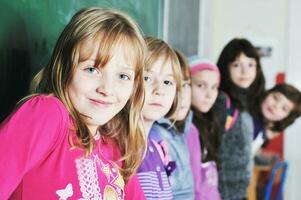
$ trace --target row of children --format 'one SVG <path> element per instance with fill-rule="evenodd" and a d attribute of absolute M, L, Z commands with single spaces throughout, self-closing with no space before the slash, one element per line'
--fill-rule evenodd
<path fill-rule="evenodd" d="M 171 160 L 176 161 L 175 172 L 171 173 L 169 179 L 175 199 L 196 199 L 215 200 L 224 199 L 229 200 L 246 199 L 247 189 L 250 182 L 252 163 L 252 159 L 263 143 L 281 133 L 301 115 L 301 93 L 294 87 L 288 84 L 279 84 L 265 92 L 265 79 L 261 69 L 260 60 L 256 49 L 247 39 L 233 39 L 225 46 L 220 55 L 217 64 L 194 57 L 190 59 L 190 67 L 184 62 L 185 58 L 178 54 L 182 69 L 182 102 L 178 118 L 166 117 L 158 121 L 158 133 L 166 141 L 170 150 Z M 190 165 L 194 182 L 194 197 L 189 194 L 191 184 L 182 181 L 185 175 L 187 181 L 191 175 L 188 169 Z M 186 83 L 191 81 L 191 100 L 188 90 Z M 189 101 L 191 101 L 191 113 L 188 112 L 189 108 Z M 191 163 L 187 163 L 187 156 Z M 184 162 L 185 170 L 181 166 Z M 181 113 L 185 109 L 186 114 Z"/>
<path fill-rule="evenodd" d="M 276 86 L 267 92 L 264 91 L 264 78 L 256 50 L 250 42 L 244 39 L 234 39 L 223 49 L 217 65 L 193 57 L 188 65 L 185 57 L 162 40 L 150 37 L 143 38 L 139 28 L 131 18 L 121 12 L 109 9 L 88 8 L 81 10 L 74 15 L 61 34 L 48 64 L 33 80 L 33 94 L 22 99 L 15 110 L 0 126 L 0 199 L 177 199 L 241 199 L 245 198 L 251 170 L 251 145 L 254 138 L 265 138 L 268 132 L 282 131 L 300 115 L 300 92 L 292 86 L 285 84 Z M 254 132 L 254 120 L 257 128 Z"/>

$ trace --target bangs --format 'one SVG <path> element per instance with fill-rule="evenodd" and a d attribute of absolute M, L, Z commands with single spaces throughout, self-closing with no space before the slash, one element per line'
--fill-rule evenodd
<path fill-rule="evenodd" d="M 237 50 L 237 53 L 235 59 L 243 53 L 248 57 L 253 58 L 257 60 L 259 59 L 259 55 L 256 49 L 250 44 L 246 43 L 246 44 L 244 43 L 243 42 Z"/>
<path fill-rule="evenodd" d="M 244 53 L 247 57 L 253 58 L 257 60 L 259 57 L 259 56 L 256 50 L 255 49 L 253 50 L 249 50 L 251 49 L 247 50 L 240 53 Z"/>
<path fill-rule="evenodd" d="M 92 55 L 97 47 L 97 52 L 95 60 L 95 66 L 102 68 L 106 66 L 106 65 L 112 58 L 116 53 L 116 49 L 122 49 L 126 60 L 129 65 L 134 67 L 136 72 L 142 68 L 144 60 L 144 55 L 145 47 L 142 42 L 139 38 L 137 38 L 135 34 L 130 32 L 122 32 L 113 29 L 110 33 L 105 31 L 101 32 L 96 35 L 90 36 L 81 41 L 77 49 L 78 59 L 74 60 L 82 61 L 87 60 L 92 57 Z"/>
<path fill-rule="evenodd" d="M 166 63 L 170 62 L 172 64 L 172 68 L 174 68 L 174 65 L 176 58 L 168 49 L 164 48 L 159 48 L 161 49 L 151 50 L 151 48 L 148 52 L 146 64 L 145 70 L 150 70 L 152 65 L 158 60 L 160 59 L 158 58 L 163 58 L 163 69 L 166 65 Z"/>
<path fill-rule="evenodd" d="M 185 62 L 182 63 L 180 59 L 179 62 L 181 69 L 182 79 L 186 81 L 189 81 L 191 78 L 190 70 L 188 64 Z"/>

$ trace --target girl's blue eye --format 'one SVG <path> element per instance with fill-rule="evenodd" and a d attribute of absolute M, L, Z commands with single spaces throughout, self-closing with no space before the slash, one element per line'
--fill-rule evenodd
<path fill-rule="evenodd" d="M 83 70 L 85 71 L 92 74 L 97 74 L 98 72 L 98 70 L 94 67 L 88 67 Z"/>
<path fill-rule="evenodd" d="M 125 80 L 130 80 L 130 77 L 128 75 L 124 74 L 121 74 L 119 75 L 120 79 Z"/>

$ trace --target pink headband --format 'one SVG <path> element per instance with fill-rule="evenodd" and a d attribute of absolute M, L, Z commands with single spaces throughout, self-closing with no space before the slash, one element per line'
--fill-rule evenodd
<path fill-rule="evenodd" d="M 191 75 L 194 76 L 198 71 L 207 70 L 213 71 L 217 73 L 218 75 L 219 81 L 220 79 L 220 74 L 219 70 L 217 66 L 211 62 L 207 60 L 201 59 L 194 59 L 190 61 L 190 67 Z"/>

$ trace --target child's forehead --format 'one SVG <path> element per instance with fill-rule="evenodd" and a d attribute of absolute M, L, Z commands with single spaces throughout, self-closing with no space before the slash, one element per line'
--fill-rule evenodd
<path fill-rule="evenodd" d="M 161 56 L 154 58 L 152 62 L 148 64 L 148 68 L 147 66 L 146 71 L 153 72 L 167 73 L 173 73 L 173 64 L 170 58 L 169 58 L 165 56 Z"/>
<path fill-rule="evenodd" d="M 275 90 L 276 91 L 271 91 L 268 96 L 276 96 L 278 97 L 278 101 L 288 102 L 292 102 L 290 103 L 294 102 L 288 97 L 283 92 Z"/>

